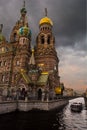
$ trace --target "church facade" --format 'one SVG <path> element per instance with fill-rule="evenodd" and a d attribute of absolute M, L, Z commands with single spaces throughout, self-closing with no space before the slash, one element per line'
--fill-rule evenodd
<path fill-rule="evenodd" d="M 21 10 L 20 9 L 21 16 L 19 20 L 17 21 L 12 30 L 10 37 L 10 42 L 7 42 L 5 38 L 2 33 L 2 26 L 4 25 L 1 25 L 0 30 L 0 89 L 8 88 L 13 89 L 24 88 L 29 91 L 32 95 L 37 97 L 38 94 L 44 92 L 52 93 L 55 92 L 56 88 L 60 86 L 61 86 L 59 73 L 58 68 L 59 61 L 55 47 L 55 38 L 53 34 L 52 27 L 53 29 L 53 23 L 51 19 L 47 17 L 47 12 L 45 9 L 45 17 L 42 18 L 39 23 L 39 32 L 37 35 L 36 39 L 36 43 L 33 49 L 31 47 L 31 38 L 32 36 L 30 28 L 28 23 L 27 16 L 27 11 L 25 7 L 25 2 L 24 4 Z"/>

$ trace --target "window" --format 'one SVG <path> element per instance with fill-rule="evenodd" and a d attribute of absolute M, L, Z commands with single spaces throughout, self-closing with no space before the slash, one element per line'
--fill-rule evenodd
<path fill-rule="evenodd" d="M 1 60 L 0 62 L 0 67 L 1 65 Z"/>
<path fill-rule="evenodd" d="M 5 62 L 4 60 L 3 65 L 6 66 L 6 61 Z"/>
<path fill-rule="evenodd" d="M 3 65 L 1 60 L 0 63 L 1 68 Z"/>
<path fill-rule="evenodd" d="M 45 30 L 47 30 L 47 27 L 45 27 Z"/>
<path fill-rule="evenodd" d="M 21 45 L 22 41 L 22 39 L 21 37 L 19 42 L 20 42 Z"/>
<path fill-rule="evenodd" d="M 17 74 L 14 75 L 14 80 L 17 79 Z"/>
<path fill-rule="evenodd" d="M 4 83 L 5 79 L 5 75 L 2 75 L 2 80 Z"/>
<path fill-rule="evenodd" d="M 9 73 L 6 73 L 5 78 L 5 80 L 8 84 L 9 78 Z"/>
<path fill-rule="evenodd" d="M 17 34 L 15 32 L 14 34 L 14 41 L 16 41 L 16 38 Z"/>
<path fill-rule="evenodd" d="M 10 48 L 6 47 L 6 51 L 9 51 L 9 49 Z"/>
<path fill-rule="evenodd" d="M 17 59 L 16 64 L 17 65 L 18 65 L 19 67 L 20 63 Z"/>
<path fill-rule="evenodd" d="M 23 43 L 25 43 L 25 39 L 23 39 Z"/>
<path fill-rule="evenodd" d="M 50 44 L 50 36 L 48 36 L 47 41 L 48 44 Z"/>
<path fill-rule="evenodd" d="M 41 36 L 41 44 L 44 44 L 44 36 Z"/>

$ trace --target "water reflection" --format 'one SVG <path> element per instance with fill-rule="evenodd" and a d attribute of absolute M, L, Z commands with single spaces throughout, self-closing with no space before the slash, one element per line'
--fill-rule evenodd
<path fill-rule="evenodd" d="M 56 116 L 56 120 L 60 120 L 59 121 L 61 125 L 58 129 L 56 129 L 57 130 L 59 129 L 60 130 L 87 130 L 87 110 L 85 110 L 84 99 L 82 98 L 77 98 L 79 99 L 70 100 L 69 104 L 65 107 L 62 113 L 57 113 Z M 71 112 L 70 108 L 70 104 L 73 102 L 81 102 L 83 105 L 83 109 L 81 113 Z"/>
<path fill-rule="evenodd" d="M 45 112 L 17 112 L 8 114 L 0 115 L 0 130 L 8 129 L 23 130 L 87 130 L 87 110 L 83 107 L 83 109 L 81 113 L 75 113 L 70 111 L 70 104 L 75 101 L 82 102 L 83 106 L 85 106 L 84 105 L 84 101 L 83 98 L 79 98 L 79 99 L 70 100 L 69 104 L 62 110 L 61 111 L 56 113 L 57 112 L 49 112 L 51 113 Z"/>

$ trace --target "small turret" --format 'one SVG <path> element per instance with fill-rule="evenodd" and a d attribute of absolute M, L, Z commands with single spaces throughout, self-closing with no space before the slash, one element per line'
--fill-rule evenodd
<path fill-rule="evenodd" d="M 4 24 L 0 24 L 0 42 L 2 42 L 6 41 L 6 40 L 2 33 L 3 25 Z"/>

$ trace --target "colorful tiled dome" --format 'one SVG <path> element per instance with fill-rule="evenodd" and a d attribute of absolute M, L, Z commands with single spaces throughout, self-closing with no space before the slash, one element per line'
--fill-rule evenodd
<path fill-rule="evenodd" d="M 21 14 L 26 14 L 27 12 L 25 8 L 23 8 L 20 10 Z"/>
<path fill-rule="evenodd" d="M 31 36 L 31 30 L 26 26 L 22 27 L 18 30 L 18 35 L 20 36 L 24 36 L 28 37 Z"/>

